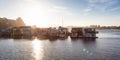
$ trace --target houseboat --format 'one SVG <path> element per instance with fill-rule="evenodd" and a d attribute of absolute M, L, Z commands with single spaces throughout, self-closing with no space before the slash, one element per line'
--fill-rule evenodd
<path fill-rule="evenodd" d="M 67 28 L 61 27 L 58 28 L 59 33 L 58 31 L 58 37 L 60 38 L 64 38 L 68 37 L 69 33 Z"/>
<path fill-rule="evenodd" d="M 87 38 L 85 37 L 90 38 L 98 38 L 96 37 L 96 33 L 97 33 L 99 32 L 95 30 L 97 29 L 93 28 L 84 28 L 83 33 L 83 37 Z"/>
<path fill-rule="evenodd" d="M 21 26 L 19 27 L 14 27 L 12 30 L 12 36 L 33 36 L 34 34 L 34 30 L 30 27 L 32 26 Z"/>
<path fill-rule="evenodd" d="M 72 28 L 70 36 L 72 38 L 97 38 L 96 35 L 96 33 L 99 33 L 94 29 L 96 28 Z"/>
<path fill-rule="evenodd" d="M 55 28 L 49 28 L 48 31 L 48 37 L 51 38 L 57 38 L 58 37 L 58 33 L 59 31 Z"/>
<path fill-rule="evenodd" d="M 38 28 L 36 32 L 38 38 L 43 39 L 47 39 L 48 35 L 48 28 Z"/>
<path fill-rule="evenodd" d="M 83 28 L 72 28 L 70 36 L 72 38 L 76 38 L 84 36 L 83 35 Z"/>
<path fill-rule="evenodd" d="M 0 30 L 0 37 L 11 37 L 12 29 L 13 28 L 4 28 Z"/>

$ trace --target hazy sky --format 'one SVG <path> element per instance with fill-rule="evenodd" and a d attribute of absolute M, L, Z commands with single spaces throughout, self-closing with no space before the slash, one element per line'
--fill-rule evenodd
<path fill-rule="evenodd" d="M 29 25 L 36 25 L 41 27 L 52 26 L 57 26 L 62 25 L 62 20 L 64 25 L 64 26 L 68 25 L 83 26 L 96 24 L 105 25 L 120 25 L 120 0 L 0 0 L 0 17 L 6 17 L 12 19 L 16 19 L 18 17 L 22 17 L 22 18 L 28 26 Z"/>

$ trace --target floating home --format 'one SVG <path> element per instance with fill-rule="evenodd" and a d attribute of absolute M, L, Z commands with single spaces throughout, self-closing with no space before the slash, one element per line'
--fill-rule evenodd
<path fill-rule="evenodd" d="M 46 39 L 48 36 L 48 28 L 37 28 L 36 31 L 35 35 L 39 38 L 42 39 Z"/>
<path fill-rule="evenodd" d="M 72 28 L 70 35 L 71 38 L 97 38 L 96 35 L 96 33 L 98 33 L 95 28 Z"/>
<path fill-rule="evenodd" d="M 0 32 L 0 36 L 3 37 L 10 37 L 11 35 L 12 30 L 11 29 L 13 28 L 3 28 L 5 29 L 1 29 Z"/>
<path fill-rule="evenodd" d="M 49 28 L 48 31 L 48 37 L 56 37 L 54 38 L 58 37 L 58 33 L 59 31 L 55 28 Z"/>
<path fill-rule="evenodd" d="M 68 37 L 69 33 L 68 29 L 60 26 L 58 29 L 59 33 L 58 31 L 58 37 L 63 38 Z"/>
<path fill-rule="evenodd" d="M 33 30 L 31 26 L 21 26 L 19 27 L 14 27 L 12 31 L 13 31 L 12 34 L 12 36 L 33 36 L 34 34 L 34 28 Z"/>

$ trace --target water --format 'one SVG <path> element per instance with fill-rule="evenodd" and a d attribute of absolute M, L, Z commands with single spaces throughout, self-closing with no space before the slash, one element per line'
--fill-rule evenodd
<path fill-rule="evenodd" d="M 1 37 L 0 42 L 0 60 L 120 60 L 120 30 L 99 30 L 99 34 L 97 35 L 99 38 L 95 40 L 87 40 L 81 39 L 71 40 L 70 38 L 63 40 L 58 39 L 56 40 L 48 40 L 32 39 L 2 39 Z"/>

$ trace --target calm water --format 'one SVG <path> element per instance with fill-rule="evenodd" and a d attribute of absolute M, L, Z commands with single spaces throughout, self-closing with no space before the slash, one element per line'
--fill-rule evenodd
<path fill-rule="evenodd" d="M 0 60 L 120 60 L 120 30 L 99 30 L 98 38 L 99 36 L 99 38 L 95 40 L 87 40 L 81 39 L 71 40 L 70 38 L 63 40 L 57 39 L 59 40 L 48 40 L 32 39 L 0 39 Z"/>

